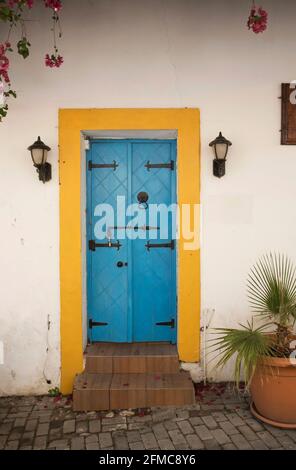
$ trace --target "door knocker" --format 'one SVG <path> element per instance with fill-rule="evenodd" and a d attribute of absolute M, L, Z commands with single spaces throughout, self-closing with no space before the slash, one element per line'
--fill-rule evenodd
<path fill-rule="evenodd" d="M 148 207 L 147 200 L 148 202 L 149 197 L 148 193 L 144 192 L 139 192 L 137 196 L 137 197 L 139 204 L 139 208 L 142 209 L 146 210 Z"/>

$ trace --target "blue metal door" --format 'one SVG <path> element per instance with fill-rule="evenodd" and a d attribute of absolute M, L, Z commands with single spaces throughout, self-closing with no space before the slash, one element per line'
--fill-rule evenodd
<path fill-rule="evenodd" d="M 169 206 L 176 202 L 176 142 L 171 140 L 94 140 L 87 154 L 87 223 L 88 251 L 87 260 L 88 312 L 89 340 L 96 341 L 129 342 L 154 341 L 176 341 L 176 251 L 174 227 L 174 219 Z M 139 193 L 145 193 L 148 197 L 147 203 L 138 202 Z M 163 216 L 157 209 L 161 204 L 164 209 Z M 110 205 L 113 209 L 114 218 L 110 217 Z"/>

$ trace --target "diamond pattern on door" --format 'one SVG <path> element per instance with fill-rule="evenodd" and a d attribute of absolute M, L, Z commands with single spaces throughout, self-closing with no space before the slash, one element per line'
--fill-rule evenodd
<path fill-rule="evenodd" d="M 146 239 L 120 239 L 121 246 L 119 251 L 113 248 L 98 248 L 93 252 L 88 252 L 88 317 L 94 322 L 105 325 L 92 327 L 89 331 L 89 336 L 92 341 L 134 342 L 139 341 L 176 341 L 176 329 L 169 326 L 158 326 L 157 323 L 167 323 L 176 318 L 176 251 L 169 248 L 152 248 L 148 251 L 146 245 L 151 234 L 147 230 Z M 94 164 L 111 164 L 114 160 L 117 164 L 116 171 L 112 168 L 94 168 L 88 172 L 88 238 L 94 239 L 94 227 L 99 218 L 94 215 L 96 206 L 101 203 L 113 205 L 115 217 L 114 223 L 116 227 L 116 208 L 117 196 L 125 196 L 126 204 L 137 203 L 137 194 L 142 190 L 149 194 L 148 204 L 170 204 L 175 202 L 175 172 L 167 168 L 153 168 L 149 170 L 144 166 L 148 163 L 168 163 L 176 157 L 176 141 L 129 140 L 121 141 L 93 141 L 87 158 Z M 172 233 L 166 240 L 160 239 L 160 231 L 156 231 L 157 238 L 152 240 L 155 244 L 170 242 Z M 115 228 L 112 232 L 112 242 L 116 242 L 117 232 Z M 97 243 L 107 243 L 107 240 L 96 240 Z M 123 262 L 123 266 L 118 267 L 118 261 Z M 152 224 L 146 218 L 146 225 Z M 126 226 L 130 219 L 126 218 Z M 169 222 L 171 233 L 171 218 Z"/>

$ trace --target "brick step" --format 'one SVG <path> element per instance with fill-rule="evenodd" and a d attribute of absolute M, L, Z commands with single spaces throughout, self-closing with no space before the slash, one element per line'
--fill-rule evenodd
<path fill-rule="evenodd" d="M 145 374 L 149 373 L 153 374 L 157 373 L 172 374 L 178 373 L 179 369 L 179 362 L 177 349 L 175 345 L 160 343 L 95 343 L 88 346 L 86 350 L 86 363 L 85 370 L 89 373 L 133 373 L 135 374 L 140 373 Z"/>
<path fill-rule="evenodd" d="M 141 373 L 135 374 L 131 373 L 127 374 L 112 373 L 97 374 L 93 374 L 85 372 L 76 376 L 74 384 L 73 395 L 73 405 L 74 411 L 92 411 L 117 409 L 140 408 L 155 406 L 179 406 L 193 404 L 195 400 L 194 388 L 189 373 L 182 371 L 175 374 L 145 374 Z"/>

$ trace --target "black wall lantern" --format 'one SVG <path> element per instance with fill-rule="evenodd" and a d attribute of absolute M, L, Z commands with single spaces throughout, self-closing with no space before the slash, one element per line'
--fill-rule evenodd
<path fill-rule="evenodd" d="M 226 159 L 228 152 L 229 147 L 233 144 L 223 136 L 221 132 L 220 132 L 218 137 L 209 144 L 209 146 L 213 147 L 215 158 L 213 161 L 213 175 L 220 178 L 225 175 L 225 165 Z"/>
<path fill-rule="evenodd" d="M 40 136 L 38 138 L 28 149 L 30 151 L 33 163 L 36 168 L 39 175 L 39 180 L 44 183 L 51 180 L 52 175 L 51 174 L 51 165 L 47 161 L 47 154 L 51 149 L 41 141 Z"/>

